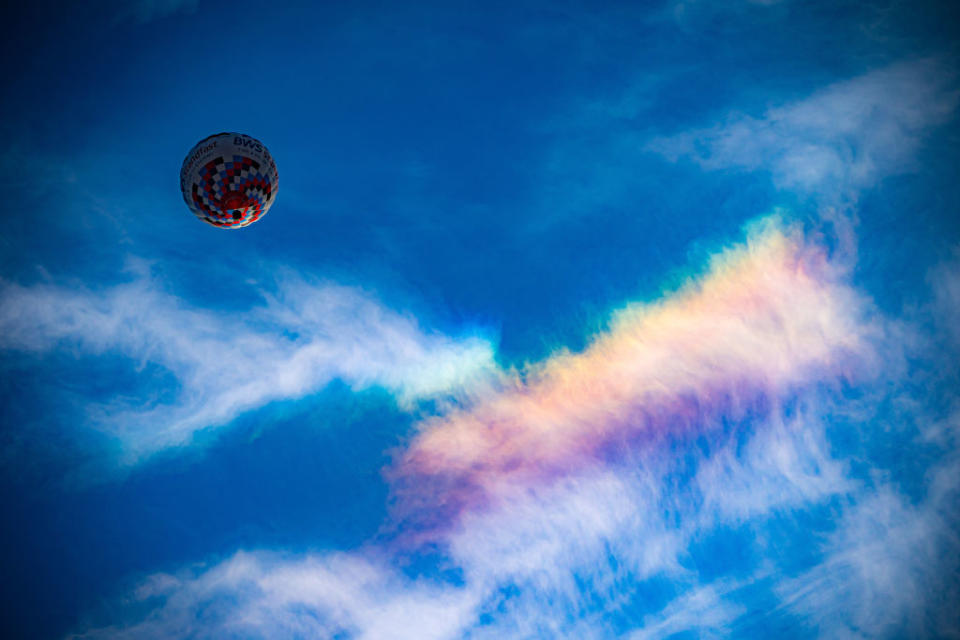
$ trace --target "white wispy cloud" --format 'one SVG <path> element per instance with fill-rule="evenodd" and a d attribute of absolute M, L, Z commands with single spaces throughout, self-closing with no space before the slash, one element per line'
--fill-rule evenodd
<path fill-rule="evenodd" d="M 855 191 L 869 186 L 885 176 L 917 169 L 915 154 L 932 128 L 953 118 L 960 96 L 954 85 L 952 72 L 934 59 L 897 64 L 831 85 L 802 100 L 771 108 L 760 114 L 731 113 L 719 124 L 653 139 L 646 148 L 672 161 L 685 157 L 709 170 L 734 169 L 769 172 L 777 185 L 786 189 Z"/>
<path fill-rule="evenodd" d="M 175 378 L 161 390 L 175 395 L 170 402 L 150 398 L 158 389 L 149 389 L 144 395 L 103 404 L 92 400 L 83 408 L 92 426 L 118 438 L 130 463 L 160 449 L 188 443 L 197 430 L 226 424 L 241 413 L 275 400 L 304 397 L 338 378 L 356 389 L 380 386 L 396 394 L 401 403 L 452 392 L 495 371 L 492 345 L 477 337 L 454 338 L 422 329 L 412 316 L 385 308 L 373 295 L 354 288 L 288 276 L 262 292 L 264 303 L 244 311 L 220 311 L 195 307 L 169 291 L 142 266 L 128 282 L 97 291 L 77 284 L 0 285 L 0 348 L 38 354 L 73 353 L 81 357 L 123 357 L 129 362 L 129 374 L 136 377 L 148 365 L 160 367 Z"/>
<path fill-rule="evenodd" d="M 881 486 L 874 492 L 860 494 L 858 503 L 845 514 L 836 532 L 827 542 L 824 560 L 797 578 L 783 581 L 777 588 L 783 607 L 798 614 L 807 625 L 833 637 L 948 637 L 958 632 L 942 607 L 945 602 L 955 602 L 960 593 L 951 574 L 958 566 L 960 546 L 955 533 L 955 507 L 933 499 L 914 506 L 888 486 Z M 951 464 L 950 473 L 955 477 L 958 467 Z M 950 497 L 956 499 L 955 490 Z"/>
<path fill-rule="evenodd" d="M 955 346 L 960 346 L 960 245 L 953 249 L 953 258 L 938 265 L 930 273 L 928 279 L 934 293 L 932 317 L 939 322 L 939 328 L 951 342 Z"/>
<path fill-rule="evenodd" d="M 696 631 L 699 638 L 721 638 L 730 636 L 729 624 L 746 611 L 746 607 L 726 600 L 715 585 L 692 588 L 671 602 L 661 611 L 644 619 L 640 629 L 629 635 L 629 640 L 642 640 L 656 638 L 666 638 L 679 633 Z"/>
<path fill-rule="evenodd" d="M 776 414 L 742 446 L 721 448 L 710 455 L 699 468 L 694 479 L 701 500 L 700 515 L 710 521 L 736 523 L 748 522 L 753 518 L 766 516 L 775 510 L 793 510 L 820 503 L 835 495 L 852 493 L 858 485 L 848 477 L 845 462 L 832 456 L 823 420 L 824 399 L 815 395 L 805 400 L 809 405 L 801 408 L 800 413 L 787 418 Z"/>
<path fill-rule="evenodd" d="M 473 605 L 474 596 L 469 590 L 445 587 L 411 580 L 374 559 L 357 554 L 334 554 L 302 556 L 292 560 L 267 553 L 240 553 L 207 570 L 155 575 L 141 585 L 129 600 L 131 604 L 162 603 L 150 616 L 131 625 L 102 628 L 70 637 L 78 639 L 156 639 L 186 636 L 199 639 L 230 638 L 321 638 L 346 637 L 368 640 L 395 638 L 399 640 L 435 640 L 456 637 Z"/>

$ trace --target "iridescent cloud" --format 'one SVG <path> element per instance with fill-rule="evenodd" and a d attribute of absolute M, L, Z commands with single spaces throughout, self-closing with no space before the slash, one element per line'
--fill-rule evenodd
<path fill-rule="evenodd" d="M 640 443 L 649 446 L 708 431 L 720 415 L 734 420 L 764 413 L 802 386 L 845 376 L 870 357 L 872 332 L 867 303 L 843 282 L 842 274 L 829 262 L 824 248 L 806 238 L 800 229 L 769 218 L 750 229 L 746 243 L 716 255 L 705 274 L 658 302 L 631 305 L 615 314 L 610 328 L 581 353 L 562 352 L 510 378 L 498 392 L 479 399 L 473 406 L 426 420 L 421 432 L 393 470 L 400 516 L 442 523 L 465 508 L 482 504 L 504 487 L 539 481 L 622 456 Z"/>

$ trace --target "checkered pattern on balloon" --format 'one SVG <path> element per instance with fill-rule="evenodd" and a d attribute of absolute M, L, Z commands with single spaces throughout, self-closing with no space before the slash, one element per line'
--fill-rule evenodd
<path fill-rule="evenodd" d="M 192 201 L 198 216 L 214 226 L 232 228 L 247 226 L 260 218 L 269 207 L 276 192 L 277 178 L 275 167 L 262 167 L 260 163 L 247 156 L 231 155 L 228 160 L 222 156 L 218 156 L 199 168 L 192 185 Z"/>

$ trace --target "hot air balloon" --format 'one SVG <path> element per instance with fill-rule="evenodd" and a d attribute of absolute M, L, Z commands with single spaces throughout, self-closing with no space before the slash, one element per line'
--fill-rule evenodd
<path fill-rule="evenodd" d="M 265 146 L 260 141 L 245 134 L 225 132 L 209 136 L 196 144 L 184 159 L 180 176 L 182 194 L 187 205 L 198 218 L 214 226 L 222 228 L 240 228 L 251 224 L 263 216 L 275 201 L 278 187 L 278 174 L 276 164 Z"/>

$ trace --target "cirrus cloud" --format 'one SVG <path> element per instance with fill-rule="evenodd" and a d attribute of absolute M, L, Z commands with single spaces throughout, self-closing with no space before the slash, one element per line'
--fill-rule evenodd
<path fill-rule="evenodd" d="M 355 288 L 289 276 L 280 279 L 274 287 L 262 291 L 264 304 L 242 311 L 220 311 L 195 307 L 169 291 L 141 265 L 128 282 L 97 291 L 75 284 L 0 285 L 0 349 L 36 355 L 67 352 L 81 358 L 120 358 L 127 362 L 129 374 L 135 376 L 151 365 L 173 375 L 166 385 L 173 399 L 160 401 L 144 395 L 102 403 L 93 398 L 81 399 L 89 425 L 120 440 L 126 462 L 135 462 L 161 449 L 187 444 L 198 430 L 225 425 L 241 413 L 276 400 L 299 398 L 319 390 L 336 378 L 358 389 L 380 386 L 395 394 L 402 404 L 455 391 L 496 371 L 491 343 L 473 335 L 458 339 L 422 329 L 412 316 L 385 308 L 373 295 Z"/>

